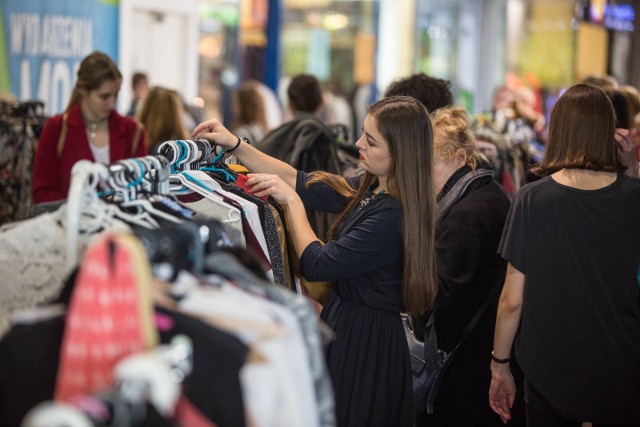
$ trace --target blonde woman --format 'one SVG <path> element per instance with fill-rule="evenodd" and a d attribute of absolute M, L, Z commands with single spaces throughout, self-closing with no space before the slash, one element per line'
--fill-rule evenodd
<path fill-rule="evenodd" d="M 466 110 L 460 107 L 445 107 L 431 114 L 434 130 L 434 178 L 437 195 L 439 216 L 436 227 L 436 246 L 439 288 L 435 304 L 435 324 L 440 348 L 449 353 L 460 342 L 463 332 L 487 299 L 492 301 L 462 345 L 457 349 L 451 364 L 447 370 L 435 401 L 433 415 L 419 414 L 415 426 L 499 426 L 503 423 L 492 411 L 486 399 L 490 378 L 485 369 L 490 359 L 498 296 L 497 290 L 503 283 L 508 264 L 496 253 L 511 201 L 503 189 L 495 180 L 493 168 L 475 145 L 475 139 L 471 131 L 471 119 Z M 525 418 L 520 399 L 521 419 Z"/>

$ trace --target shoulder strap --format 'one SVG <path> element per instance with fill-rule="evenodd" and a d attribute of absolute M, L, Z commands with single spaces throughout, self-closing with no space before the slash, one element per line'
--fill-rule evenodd
<path fill-rule="evenodd" d="M 494 175 L 494 171 L 487 169 L 476 169 L 460 178 L 446 195 L 438 202 L 436 215 L 438 223 L 446 212 L 456 203 L 460 200 L 471 183 L 481 178 Z"/>
<path fill-rule="evenodd" d="M 488 309 L 495 296 L 501 288 L 502 282 L 497 285 L 494 288 L 487 297 L 480 308 L 465 329 L 462 334 L 461 338 L 459 342 L 449 354 L 453 354 L 462 344 L 466 339 L 471 332 L 475 327 L 481 318 Z"/>
<path fill-rule="evenodd" d="M 493 170 L 483 169 L 477 169 L 462 177 L 440 201 L 437 206 L 437 221 L 439 222 L 444 215 L 456 202 L 460 200 L 471 183 L 481 178 L 494 175 Z M 461 346 L 471 332 L 475 327 L 490 305 L 499 289 L 501 289 L 502 281 L 492 289 L 490 293 L 486 298 L 482 305 L 464 330 L 458 343 L 449 353 L 450 356 Z M 435 310 L 433 310 L 427 323 L 434 323 L 434 318 Z"/>
<path fill-rule="evenodd" d="M 141 136 L 143 126 L 140 122 L 136 121 L 136 129 L 132 143 L 131 154 L 130 152 L 131 157 L 135 157 Z"/>
<path fill-rule="evenodd" d="M 62 117 L 62 123 L 60 135 L 58 140 L 56 152 L 57 152 L 57 157 L 60 158 L 63 149 L 65 144 L 67 131 L 68 127 L 67 121 L 68 117 L 68 113 L 66 112 L 65 112 Z"/>

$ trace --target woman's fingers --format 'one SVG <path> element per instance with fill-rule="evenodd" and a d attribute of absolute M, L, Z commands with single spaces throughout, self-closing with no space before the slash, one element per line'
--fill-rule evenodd
<path fill-rule="evenodd" d="M 216 119 L 211 119 L 206 121 L 205 121 L 196 126 L 191 135 L 193 137 L 198 135 L 201 133 L 213 133 L 213 130 L 214 132 L 216 125 L 220 122 Z"/>
<path fill-rule="evenodd" d="M 248 174 L 247 185 L 250 189 L 251 194 L 259 197 L 270 196 L 279 203 L 285 203 L 294 191 L 280 178 L 276 175 L 264 174 Z"/>
<path fill-rule="evenodd" d="M 252 194 L 261 197 L 265 196 L 270 194 L 269 191 L 274 185 L 274 176 L 265 174 L 247 174 L 249 178 L 246 183 L 250 190 Z"/>

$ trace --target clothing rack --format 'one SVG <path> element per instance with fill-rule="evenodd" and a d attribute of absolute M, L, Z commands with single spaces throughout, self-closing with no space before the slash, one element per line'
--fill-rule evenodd
<path fill-rule="evenodd" d="M 0 225 L 25 218 L 32 203 L 31 193 L 32 189 L 32 166 L 38 139 L 46 118 L 44 114 L 44 103 L 37 101 L 14 103 L 0 102 Z"/>
<path fill-rule="evenodd" d="M 167 419 L 197 426 L 187 418 L 199 413 L 200 419 L 219 426 L 286 426 L 290 425 L 335 426 L 334 402 L 323 354 L 317 317 L 311 302 L 287 289 L 294 274 L 279 282 L 275 267 L 286 259 L 286 239 L 275 230 L 286 223 L 278 206 L 244 192 L 240 174 L 222 163 L 223 150 L 204 141 L 167 141 L 160 149 L 160 155 L 128 159 L 107 166 L 86 161 L 78 162 L 74 167 L 68 200 L 56 211 L 36 216 L 0 233 L 0 242 L 27 241 L 30 234 L 46 230 L 61 234 L 61 239 L 46 239 L 50 247 L 24 245 L 15 248 L 15 258 L 0 259 L 0 274 L 18 266 L 15 259 L 27 266 L 32 251 L 44 250 L 53 258 L 37 260 L 58 271 L 42 277 L 37 284 L 30 279 L 11 287 L 7 302 L 19 304 L 0 308 L 9 313 L 36 311 L 55 301 L 69 307 L 66 318 L 74 312 L 75 300 L 99 294 L 101 289 L 76 291 L 80 283 L 89 284 L 105 275 L 132 273 L 148 286 L 154 286 L 154 305 L 153 324 L 163 344 L 177 334 L 185 334 L 193 340 L 194 371 L 185 377 L 181 394 L 188 399 L 186 407 L 179 402 Z M 16 343 L 40 342 L 35 336 L 46 334 L 48 343 L 37 347 L 42 354 L 61 354 L 67 330 L 58 309 L 44 314 L 15 316 L 12 330 L 2 330 L 3 318 L 0 314 L 0 359 L 29 363 L 33 355 L 21 353 L 16 359 L 5 356 Z M 31 409 L 40 400 L 28 400 L 35 389 L 50 400 L 52 392 L 41 389 L 56 378 L 40 371 L 54 372 L 62 366 L 54 356 L 45 363 L 34 363 L 32 373 L 39 379 L 32 385 L 11 362 L 0 369 L 0 420 L 11 419 L 4 411 L 19 411 L 26 406 L 15 403 L 17 398 L 27 399 Z M 122 252 L 131 253 L 131 268 L 116 269 Z M 237 245 L 227 231 L 238 225 L 244 244 Z M 101 319 L 100 304 L 89 302 L 87 315 Z M 15 375 L 10 385 L 1 381 L 3 368 Z M 13 393 L 16 382 L 25 385 L 27 393 Z M 91 325 L 91 321 L 73 320 L 72 324 Z M 113 285 L 124 283 L 122 279 L 107 279 Z M 103 257 L 94 258 L 97 248 L 102 248 Z M 266 275 L 263 256 L 270 264 Z"/>

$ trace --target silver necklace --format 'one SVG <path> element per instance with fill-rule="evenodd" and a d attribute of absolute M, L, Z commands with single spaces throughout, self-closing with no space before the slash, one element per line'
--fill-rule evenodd
<path fill-rule="evenodd" d="M 89 135 L 91 142 L 94 142 L 96 138 L 98 129 L 106 120 L 106 118 L 102 119 L 99 121 L 91 121 L 87 119 L 83 116 L 84 122 L 85 122 L 85 126 Z"/>
<path fill-rule="evenodd" d="M 360 209 L 363 208 L 368 205 L 371 201 L 384 194 L 386 190 L 382 189 L 377 193 L 373 192 L 370 196 L 364 198 L 360 201 L 359 206 Z"/>

